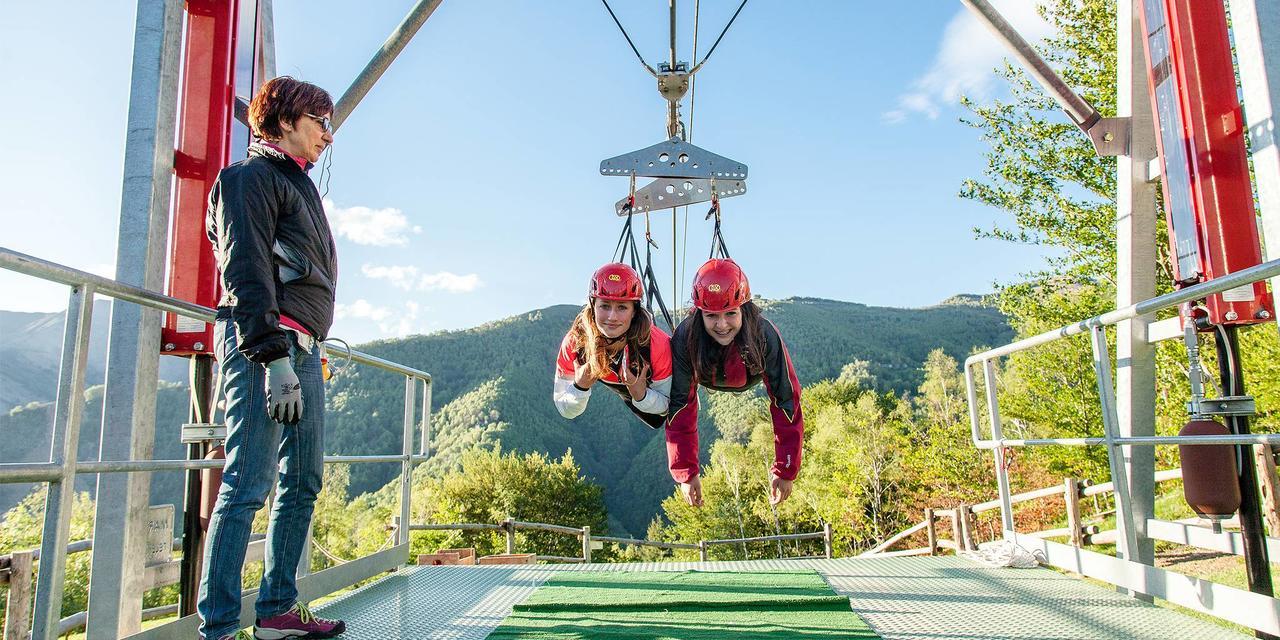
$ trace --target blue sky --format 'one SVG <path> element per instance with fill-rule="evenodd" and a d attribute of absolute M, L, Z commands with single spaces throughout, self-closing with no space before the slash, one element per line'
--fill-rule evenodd
<path fill-rule="evenodd" d="M 340 236 L 339 318 L 333 334 L 354 341 L 466 327 L 557 303 L 581 303 L 589 273 L 610 258 L 621 226 L 611 207 L 627 190 L 627 180 L 598 175 L 599 160 L 654 144 L 665 138 L 665 105 L 600 2 L 445 1 L 336 136 L 329 194 L 331 222 Z M 958 122 L 957 95 L 998 96 L 1005 90 L 990 73 L 1004 53 L 959 3 L 786 2 L 753 0 L 697 77 L 692 126 L 693 143 L 750 165 L 747 194 L 723 201 L 725 239 L 758 293 L 768 297 L 813 296 L 887 306 L 924 307 L 959 292 L 984 292 L 1041 262 L 1041 250 L 974 238 L 971 229 L 1005 221 L 1001 213 L 956 198 L 962 179 L 982 174 L 984 146 L 974 130 Z M 0 73 L 16 91 L 0 104 L 0 120 L 7 123 L 0 159 L 0 246 L 105 275 L 113 274 L 135 3 L 107 0 L 67 8 L 57 3 L 18 3 L 0 25 Z M 276 0 L 278 72 L 315 82 L 339 97 L 413 4 L 410 0 L 368 2 Z M 673 253 L 671 211 L 653 213 L 658 275 L 670 302 L 673 254 L 686 265 L 681 291 L 710 248 L 705 204 L 692 207 L 677 219 L 681 242 Z M 667 55 L 667 2 L 614 0 L 615 11 L 647 61 L 655 65 Z M 1 309 L 52 311 L 65 307 L 65 288 L 0 272 Z M 704 52 L 738 5 L 737 0 L 704 0 L 699 48 Z M 1045 33 L 1027 1 L 995 3 L 1033 39 Z M 679 58 L 691 58 L 694 2 L 679 2 Z"/>

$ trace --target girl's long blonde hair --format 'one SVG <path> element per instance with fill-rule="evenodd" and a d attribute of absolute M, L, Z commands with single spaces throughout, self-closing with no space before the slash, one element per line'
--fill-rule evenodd
<path fill-rule="evenodd" d="M 610 372 L 607 347 L 617 341 L 605 337 L 600 331 L 595 320 L 593 297 L 575 318 L 570 331 L 574 342 L 578 350 L 578 361 L 588 364 L 591 375 L 597 379 L 602 378 Z M 637 302 L 632 301 L 634 312 L 628 331 L 619 339 L 624 339 L 629 350 L 629 367 L 633 374 L 639 372 L 644 364 L 648 363 L 642 348 L 649 346 L 652 323 L 652 319 L 647 311 Z"/>

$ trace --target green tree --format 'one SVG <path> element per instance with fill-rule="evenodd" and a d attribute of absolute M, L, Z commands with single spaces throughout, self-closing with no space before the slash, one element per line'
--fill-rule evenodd
<path fill-rule="evenodd" d="M 541 453 L 522 454 L 477 449 L 462 456 L 460 471 L 448 474 L 438 480 L 427 479 L 426 495 L 430 496 L 427 508 L 432 521 L 440 523 L 497 523 L 509 517 L 528 522 L 537 522 L 574 527 L 590 526 L 594 535 L 608 534 L 607 517 L 601 486 L 585 480 L 570 451 L 556 462 Z M 518 549 L 543 555 L 576 556 L 581 554 L 580 541 L 565 535 L 539 531 L 519 531 L 516 540 Z M 419 546 L 435 544 L 443 546 L 475 546 L 480 555 L 504 552 L 505 546 L 498 537 L 487 533 L 464 532 L 445 536 L 426 536 Z M 600 553 L 600 560 L 608 560 L 610 551 Z M 419 490 L 419 483 L 415 481 L 415 491 Z"/>
<path fill-rule="evenodd" d="M 962 102 L 972 115 L 962 120 L 980 131 L 989 148 L 984 177 L 964 181 L 959 196 L 1001 209 L 1012 215 L 1011 224 L 974 232 L 981 237 L 1044 247 L 1048 255 L 1042 269 L 1023 275 L 1023 281 L 998 284 L 997 302 L 1020 337 L 1037 334 L 1114 308 L 1116 259 L 1115 226 L 1116 160 L 1097 157 L 1090 143 L 1021 67 L 1008 62 L 996 72 L 1010 86 L 1010 97 L 980 104 L 966 97 Z M 1087 338 L 1075 338 L 1010 356 L 1003 370 L 1001 411 L 1009 432 L 1032 437 L 1073 437 L 1100 434 L 1100 405 L 1092 368 L 1091 349 Z M 1039 13 L 1054 26 L 1054 32 L 1039 48 L 1041 53 L 1068 83 L 1106 116 L 1116 109 L 1115 0 L 1046 0 Z M 1094 477 L 1106 473 L 1105 452 L 1098 449 L 1077 450 L 1052 447 L 1028 451 L 1025 456 L 1053 473 Z"/>
<path fill-rule="evenodd" d="M 45 506 L 48 490 L 48 484 L 40 484 L 17 505 L 5 513 L 0 525 L 0 554 L 7 554 L 13 551 L 41 548 Z M 78 553 L 67 557 L 61 615 L 66 616 L 86 609 L 87 603 L 90 562 L 90 553 Z M 74 499 L 70 524 L 70 540 L 74 541 L 92 538 L 94 511 L 93 503 L 88 493 L 77 492 Z M 0 593 L 0 612 L 6 604 L 8 589 L 6 585 Z M 36 565 L 37 581 L 40 567 L 38 561 Z"/>
<path fill-rule="evenodd" d="M 915 426 L 910 435 L 911 444 L 907 456 L 910 479 L 916 484 L 915 491 L 921 498 L 914 506 L 918 508 L 944 506 L 960 502 L 971 503 L 989 499 L 995 488 L 993 457 L 989 452 L 978 449 L 972 444 L 965 383 L 957 362 L 939 349 L 931 352 L 923 367 L 925 377 L 914 400 Z"/>

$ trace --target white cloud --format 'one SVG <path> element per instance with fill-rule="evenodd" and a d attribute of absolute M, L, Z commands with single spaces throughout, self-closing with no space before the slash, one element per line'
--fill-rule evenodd
<path fill-rule="evenodd" d="M 361 268 L 362 273 L 368 278 L 378 280 L 387 280 L 393 285 L 406 291 L 412 290 L 418 277 L 418 268 L 411 266 L 377 266 L 365 263 Z"/>
<path fill-rule="evenodd" d="M 379 323 L 379 327 L 384 333 L 402 337 L 415 333 L 426 333 L 426 326 L 416 322 L 420 308 L 418 304 L 407 300 L 404 312 L 392 321 Z"/>
<path fill-rule="evenodd" d="M 366 319 L 381 322 L 386 320 L 394 314 L 393 309 L 386 307 L 376 306 L 363 299 L 358 299 L 354 303 L 348 304 L 338 303 L 335 307 L 335 319 Z"/>
<path fill-rule="evenodd" d="M 421 233 L 421 226 L 411 226 L 405 214 L 397 208 L 372 209 L 364 206 L 338 207 L 332 199 L 326 198 L 323 202 L 324 207 L 337 236 L 346 238 L 357 244 L 372 246 L 404 246 L 408 244 L 408 233 Z"/>
<path fill-rule="evenodd" d="M 375 323 L 383 337 L 402 337 L 416 333 L 425 333 L 428 329 L 426 323 L 418 321 L 419 313 L 422 309 L 419 304 L 406 300 L 402 310 L 372 304 L 362 298 L 350 304 L 337 304 L 335 310 L 336 320 L 366 320 Z"/>
<path fill-rule="evenodd" d="M 981 99 L 990 96 L 996 77 L 993 71 L 1004 58 L 1012 58 L 1012 53 L 971 10 L 962 7 L 946 26 L 935 58 L 929 70 L 912 82 L 910 89 L 899 96 L 897 107 L 882 114 L 883 122 L 896 125 L 915 113 L 935 120 L 946 105 L 955 104 L 962 95 Z M 1052 33 L 1052 27 L 1037 14 L 1037 3 L 1024 0 L 993 0 L 992 4 L 1019 32 L 1027 41 L 1035 45 Z"/>
<path fill-rule="evenodd" d="M 418 284 L 419 290 L 425 291 L 442 290 L 452 293 L 465 293 L 474 291 L 482 285 L 478 275 L 474 273 L 465 275 L 459 275 L 448 272 L 440 272 L 433 274 L 424 274 Z"/>
<path fill-rule="evenodd" d="M 477 273 L 472 274 L 460 275 L 445 271 L 431 274 L 420 274 L 420 270 L 414 266 L 383 266 L 364 264 L 361 268 L 362 273 L 369 279 L 384 280 L 395 286 L 406 291 L 444 291 L 450 293 L 469 293 L 484 285 Z"/>

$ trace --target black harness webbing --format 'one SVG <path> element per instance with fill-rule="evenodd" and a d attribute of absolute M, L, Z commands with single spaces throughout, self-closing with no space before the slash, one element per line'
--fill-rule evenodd
<path fill-rule="evenodd" d="M 661 296 L 657 280 L 652 267 L 651 249 L 656 246 L 646 226 L 646 250 L 642 264 L 634 236 L 631 213 L 634 202 L 634 194 L 624 207 L 625 219 L 622 232 L 616 245 L 613 260 L 617 262 L 626 262 L 639 273 L 646 289 L 646 307 L 651 315 L 655 315 L 655 303 L 667 325 L 669 331 L 674 332 L 675 324 L 672 316 Z"/>

